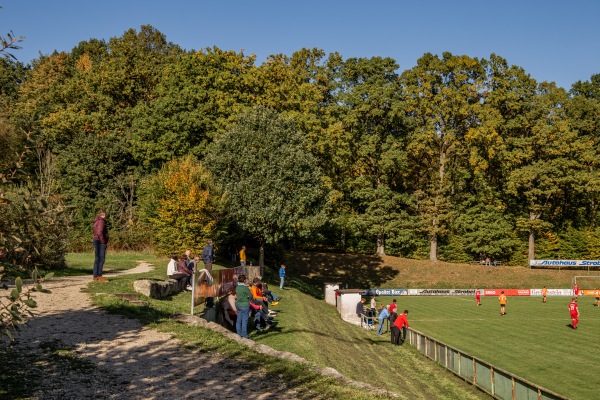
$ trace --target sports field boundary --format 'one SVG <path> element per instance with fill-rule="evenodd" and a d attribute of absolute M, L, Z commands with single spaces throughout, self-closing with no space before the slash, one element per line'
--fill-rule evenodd
<path fill-rule="evenodd" d="M 494 365 L 448 345 L 409 327 L 407 341 L 420 352 L 431 360 L 435 361 L 459 377 L 472 384 L 495 398 L 503 400 L 515 400 L 536 398 L 542 400 L 566 400 L 570 399 L 500 368 Z"/>

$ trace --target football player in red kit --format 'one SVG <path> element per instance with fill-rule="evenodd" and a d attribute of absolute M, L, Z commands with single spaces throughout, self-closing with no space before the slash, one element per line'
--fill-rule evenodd
<path fill-rule="evenodd" d="M 569 302 L 569 306 L 568 306 L 572 323 L 571 324 L 573 329 L 577 329 L 577 327 L 579 320 L 579 311 L 578 307 L 577 300 L 574 296 L 570 304 Z"/>

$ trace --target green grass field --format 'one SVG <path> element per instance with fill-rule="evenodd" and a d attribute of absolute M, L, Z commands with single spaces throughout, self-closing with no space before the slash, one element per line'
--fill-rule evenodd
<path fill-rule="evenodd" d="M 594 307 L 592 298 L 580 297 L 578 302 L 581 316 L 577 331 L 569 328 L 570 320 L 567 306 L 570 301 L 569 297 L 550 297 L 545 305 L 539 297 L 509 297 L 505 316 L 500 315 L 497 297 L 482 297 L 482 306 L 476 307 L 474 298 L 458 297 L 433 297 L 399 297 L 400 309 L 408 308 L 411 327 L 443 342 L 489 362 L 533 382 L 573 399 L 597 399 L 600 382 L 600 344 L 597 339 L 600 328 L 600 307 Z"/>

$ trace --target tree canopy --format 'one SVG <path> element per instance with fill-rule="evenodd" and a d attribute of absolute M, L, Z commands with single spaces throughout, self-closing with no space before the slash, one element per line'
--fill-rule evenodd
<path fill-rule="evenodd" d="M 401 72 L 395 60 L 386 57 L 350 58 L 316 49 L 301 49 L 291 55 L 275 54 L 258 66 L 255 56 L 214 47 L 193 51 L 183 50 L 150 25 L 107 40 L 94 38 L 75 45 L 72 51 L 43 55 L 27 67 L 6 56 L 0 62 L 0 145 L 5 152 L 0 164 L 3 202 L 12 206 L 32 192 L 32 199 L 46 196 L 34 208 L 55 210 L 57 219 L 68 233 L 72 250 L 88 247 L 92 219 L 99 207 L 107 208 L 115 247 L 129 248 L 148 244 L 149 237 L 135 232 L 167 229 L 162 221 L 178 224 L 175 214 L 158 218 L 159 202 L 150 202 L 149 187 L 165 196 L 167 185 L 160 189 L 154 184 L 170 174 L 181 177 L 174 166 L 183 166 L 200 181 L 199 195 L 212 180 L 224 190 L 227 212 L 218 218 L 198 218 L 194 230 L 203 236 L 222 237 L 233 234 L 254 238 L 262 245 L 281 243 L 348 251 L 461 261 L 487 256 L 523 264 L 528 258 L 593 253 L 594 243 L 600 242 L 599 214 L 600 192 L 599 153 L 600 75 L 573 84 L 569 93 L 550 82 L 538 82 L 524 70 L 493 53 L 486 59 L 448 53 L 423 55 L 416 64 Z M 191 181 L 185 194 L 168 194 L 195 206 L 179 210 L 186 220 L 194 219 L 194 207 L 208 211 L 212 203 L 190 195 Z M 12 219 L 0 227 L 0 245 L 16 259 L 17 243 L 9 241 L 15 225 Z M 188 242 L 170 237 L 157 247 L 178 249 Z M 5 40 L 6 50 L 17 43 L 12 35 Z M 583 236 L 591 247 L 576 246 Z M 9 216 L 25 218 L 13 208 Z"/>

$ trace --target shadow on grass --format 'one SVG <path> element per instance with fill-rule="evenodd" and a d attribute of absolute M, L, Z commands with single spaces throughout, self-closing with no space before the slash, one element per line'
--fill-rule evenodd
<path fill-rule="evenodd" d="M 373 255 L 328 254 L 325 258 L 322 253 L 295 252 L 287 264 L 287 271 L 289 278 L 287 285 L 295 288 L 318 299 L 323 299 L 323 283 L 339 283 L 341 288 L 351 288 L 364 289 L 375 288 L 398 276 L 398 271 L 388 266 L 384 265 L 380 257 Z"/>

